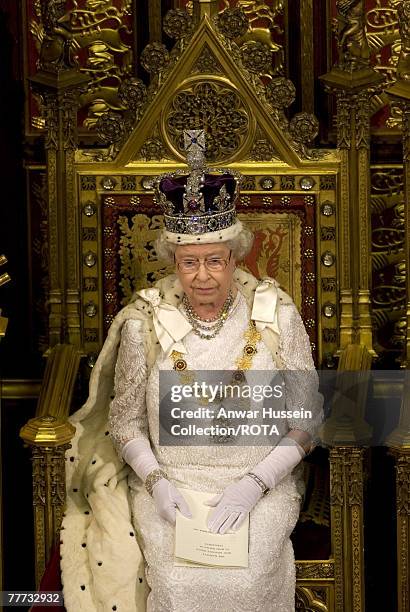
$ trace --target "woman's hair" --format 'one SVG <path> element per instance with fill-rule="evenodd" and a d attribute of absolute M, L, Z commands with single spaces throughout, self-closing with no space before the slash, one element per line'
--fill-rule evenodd
<path fill-rule="evenodd" d="M 242 261 L 249 253 L 252 247 L 254 236 L 252 232 L 243 225 L 241 232 L 233 239 L 219 244 L 225 244 L 232 252 L 233 257 L 237 261 Z M 166 241 L 164 234 L 162 232 L 154 243 L 154 246 L 158 259 L 165 261 L 167 263 L 173 263 L 176 249 L 178 245 Z"/>

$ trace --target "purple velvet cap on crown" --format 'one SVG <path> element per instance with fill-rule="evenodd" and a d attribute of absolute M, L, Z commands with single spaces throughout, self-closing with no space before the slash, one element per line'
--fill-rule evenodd
<path fill-rule="evenodd" d="M 237 171 L 218 168 L 211 169 L 203 165 L 193 167 L 192 162 L 188 157 L 188 163 L 193 169 L 191 173 L 186 173 L 180 170 L 158 176 L 155 181 L 156 197 L 163 210 L 164 216 L 164 236 L 167 241 L 177 244 L 184 244 L 204 242 L 214 242 L 233 239 L 241 231 L 242 225 L 236 216 L 235 202 L 238 196 L 241 179 L 241 175 Z"/>
<path fill-rule="evenodd" d="M 228 174 L 215 175 L 211 174 L 206 174 L 204 187 L 200 190 L 204 197 L 205 211 L 215 211 L 217 208 L 214 203 L 216 197 L 219 196 L 221 188 L 225 186 L 226 191 L 230 197 L 230 207 L 233 208 L 235 195 L 236 185 L 235 179 L 232 175 Z M 166 200 L 174 205 L 173 214 L 195 213 L 195 207 L 188 211 L 184 211 L 184 205 L 183 200 L 187 180 L 187 176 L 179 176 L 177 177 L 166 177 L 161 180 L 159 184 L 159 190 L 166 196 Z"/>

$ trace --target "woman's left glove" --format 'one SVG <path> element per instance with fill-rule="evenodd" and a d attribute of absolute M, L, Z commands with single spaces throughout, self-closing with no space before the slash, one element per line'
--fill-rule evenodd
<path fill-rule="evenodd" d="M 223 534 L 230 529 L 237 530 L 244 521 L 248 514 L 263 495 L 262 490 L 258 484 L 250 477 L 246 475 L 239 481 L 231 484 L 226 487 L 223 492 L 204 503 L 210 506 L 216 506 L 215 510 L 208 519 L 208 527 L 211 532 Z"/>

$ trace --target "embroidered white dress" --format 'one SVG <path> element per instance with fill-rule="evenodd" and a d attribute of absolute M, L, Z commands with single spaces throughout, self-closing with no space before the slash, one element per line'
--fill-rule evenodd
<path fill-rule="evenodd" d="M 294 556 L 290 536 L 299 515 L 301 494 L 294 474 L 288 476 L 258 502 L 250 514 L 249 535 L 249 568 L 220 568 L 174 567 L 174 527 L 158 515 L 153 501 L 136 475 L 132 473 L 128 480 L 131 492 L 133 520 L 146 563 L 146 578 L 151 590 L 147 603 L 147 612 L 251 612 L 294 612 L 295 580 Z M 147 379 L 144 350 L 138 324 L 130 319 L 123 327 L 115 374 L 115 397 L 111 404 L 109 417 L 111 437 L 119 453 L 125 441 L 136 438 L 148 438 L 160 467 L 166 471 L 171 482 L 183 493 L 184 487 L 209 492 L 211 496 L 222 491 L 228 484 L 239 479 L 273 450 L 272 442 L 269 446 L 227 446 L 221 443 L 210 446 L 160 446 L 159 441 L 159 370 L 172 370 L 172 360 L 161 352 Z M 292 303 L 279 307 L 280 354 L 287 370 L 312 371 L 304 380 L 304 385 L 286 385 L 286 408 L 313 410 L 313 419 L 290 420 L 282 424 L 281 436 L 289 429 L 300 429 L 314 433 L 321 419 L 321 404 L 317 391 L 317 379 L 311 355 L 309 341 L 300 316 Z M 233 308 L 221 332 L 212 340 L 201 339 L 191 331 L 183 340 L 189 370 L 236 370 L 235 361 L 241 356 L 250 314 L 245 298 L 238 292 Z M 271 353 L 261 340 L 252 364 L 254 370 L 276 370 Z"/>

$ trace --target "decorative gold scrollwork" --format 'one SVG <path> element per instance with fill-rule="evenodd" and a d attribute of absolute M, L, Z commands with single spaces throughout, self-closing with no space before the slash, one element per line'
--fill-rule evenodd
<path fill-rule="evenodd" d="M 298 587 L 296 591 L 295 610 L 298 612 L 327 612 L 329 608 L 327 605 L 328 597 L 327 593 L 328 589 L 325 587 L 316 587 L 315 589 L 306 587 Z"/>
<path fill-rule="evenodd" d="M 374 169 L 371 174 L 372 234 L 372 253 L 373 275 L 372 295 L 373 311 L 373 323 L 380 353 L 387 355 L 392 352 L 397 355 L 404 345 L 406 336 L 405 305 L 406 290 L 405 285 L 406 281 L 404 213 L 403 190 L 403 171 L 401 167 L 386 169 Z"/>

